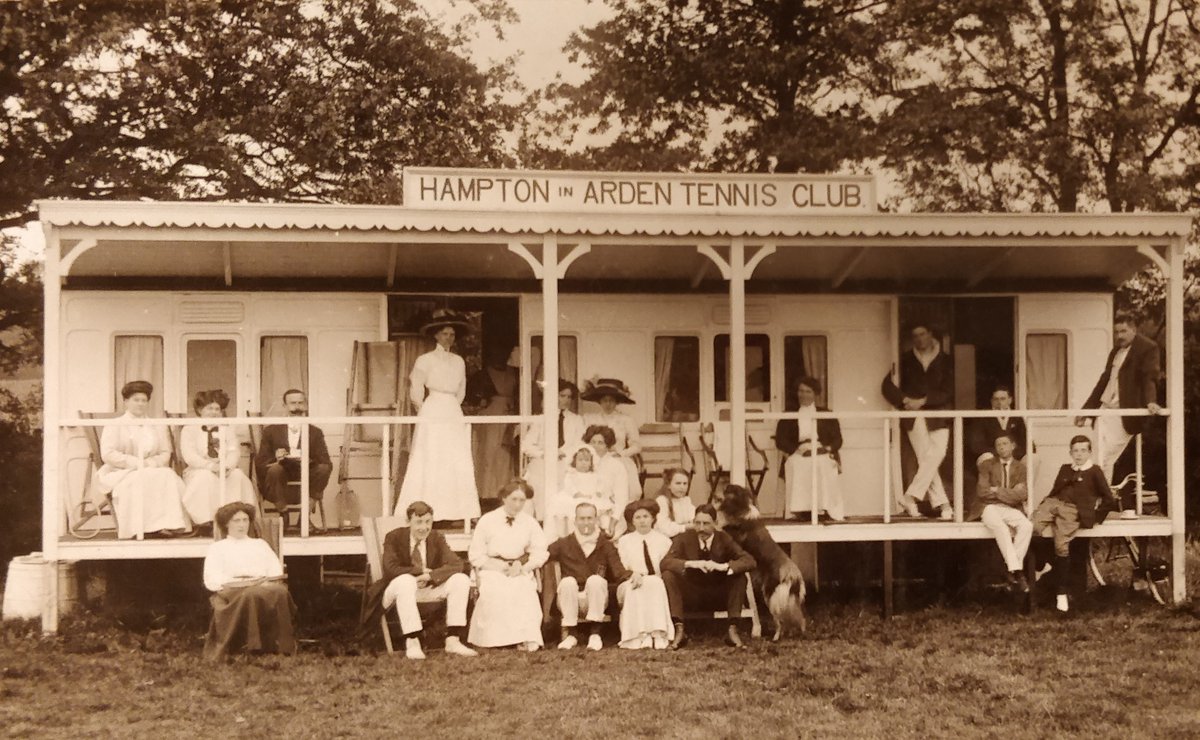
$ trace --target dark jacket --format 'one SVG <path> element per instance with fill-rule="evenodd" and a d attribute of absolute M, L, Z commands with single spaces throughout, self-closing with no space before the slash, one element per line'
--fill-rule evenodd
<path fill-rule="evenodd" d="M 720 563 L 729 563 L 732 574 L 747 573 L 756 567 L 755 559 L 733 540 L 729 534 L 719 530 L 714 532 L 708 556 L 702 556 L 699 540 L 699 533 L 693 529 L 677 534 L 672 540 L 671 547 L 660 563 L 661 572 L 673 572 L 681 576 L 685 572 L 684 561 L 705 559 Z"/>
<path fill-rule="evenodd" d="M 926 369 L 911 349 L 900 356 L 900 386 L 892 381 L 890 373 L 883 380 L 881 390 L 886 400 L 896 408 L 903 410 L 903 398 L 925 398 L 923 410 L 929 411 L 954 409 L 954 373 L 952 360 L 946 353 L 940 350 Z M 941 429 L 951 427 L 952 419 L 926 419 L 926 425 L 929 430 Z M 912 429 L 915 419 L 906 418 L 901 420 L 901 427 L 906 431 Z"/>
<path fill-rule="evenodd" d="M 1121 409 L 1134 409 L 1144 407 L 1158 399 L 1157 387 L 1160 371 L 1160 358 L 1158 344 L 1139 334 L 1134 337 L 1127 355 L 1118 372 L 1118 402 Z M 1083 408 L 1088 409 L 1100 408 L 1102 396 L 1107 385 L 1118 348 L 1114 348 L 1109 353 L 1104 370 Z M 1138 434 L 1142 429 L 1145 419 L 1141 417 L 1122 417 L 1124 428 L 1129 434 Z"/>
<path fill-rule="evenodd" d="M 260 442 L 255 462 L 260 469 L 274 462 L 277 449 L 291 450 L 286 425 L 269 425 L 263 428 Z M 309 464 L 323 464 L 330 465 L 331 461 L 322 430 L 310 424 L 308 428 L 309 438 Z"/>
<path fill-rule="evenodd" d="M 1008 485 L 1004 487 L 1002 463 L 998 458 L 992 457 L 980 467 L 976 490 L 975 500 L 966 517 L 966 521 L 974 521 L 979 519 L 985 506 L 992 504 L 1001 504 L 1023 510 L 1028 498 L 1028 482 L 1025 462 L 1014 458 L 1009 465 Z M 997 489 L 994 493 L 990 490 L 993 486 Z"/>
<path fill-rule="evenodd" d="M 601 531 L 595 548 L 590 555 L 585 556 L 581 546 L 573 532 L 551 543 L 548 548 L 549 560 L 559 563 L 562 578 L 573 577 L 581 588 L 590 575 L 599 575 L 611 584 L 619 583 L 630 577 L 630 572 L 623 566 L 616 548 L 611 539 Z"/>
<path fill-rule="evenodd" d="M 843 443 L 839 422 L 835 419 L 816 419 L 816 427 L 818 446 L 826 449 L 832 458 L 840 463 L 840 455 L 839 451 Z M 775 433 L 775 447 L 787 455 L 794 455 L 800 443 L 799 419 L 783 419 L 778 421 Z M 827 408 L 817 407 L 818 412 L 829 412 Z M 780 474 L 783 474 L 784 460 L 780 462 Z"/>
<path fill-rule="evenodd" d="M 1063 464 L 1048 495 L 1074 504 L 1078 511 L 1080 527 L 1086 529 L 1103 522 L 1108 513 L 1115 508 L 1114 498 L 1102 471 L 1098 465 L 1093 465 L 1085 471 L 1075 471 L 1070 464 Z"/>
<path fill-rule="evenodd" d="M 1006 425 L 1002 428 L 997 418 L 976 418 L 968 420 L 964 439 L 966 463 L 973 464 L 984 452 L 995 454 L 995 439 L 1003 433 L 1008 433 L 1013 439 L 1015 446 L 1013 456 L 1021 460 L 1026 454 L 1026 426 L 1021 418 L 1010 416 L 1006 421 Z"/>
<path fill-rule="evenodd" d="M 382 556 L 383 577 L 369 585 L 364 593 L 360 615 L 359 639 L 365 639 L 374 633 L 378 634 L 379 620 L 383 613 L 382 599 L 387 587 L 395 577 L 405 574 L 420 575 L 413 567 L 411 553 L 412 549 L 409 527 L 400 527 L 389 532 L 385 538 Z M 426 542 L 426 565 L 431 571 L 431 585 L 440 585 L 456 573 L 464 572 L 464 562 L 449 546 L 442 533 L 434 529 L 428 536 Z"/>

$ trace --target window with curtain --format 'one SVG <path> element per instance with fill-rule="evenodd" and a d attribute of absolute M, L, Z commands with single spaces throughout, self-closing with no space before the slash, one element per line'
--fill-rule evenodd
<path fill-rule="evenodd" d="M 282 404 L 282 393 L 291 388 L 299 389 L 308 394 L 308 338 L 303 336 L 263 336 L 260 342 L 260 391 L 259 402 L 261 412 L 267 416 L 285 415 Z"/>
<path fill-rule="evenodd" d="M 163 393 L 163 337 L 155 335 L 119 335 L 114 338 L 114 409 L 121 412 L 124 407 L 120 391 L 126 383 L 136 380 L 144 380 L 150 382 L 155 389 L 150 400 L 150 415 L 155 416 L 162 416 L 164 412 Z"/>
<path fill-rule="evenodd" d="M 578 385 L 578 350 L 577 337 L 568 335 L 559 335 L 559 377 Z M 541 409 L 542 391 L 537 382 L 544 379 L 543 364 L 543 335 L 531 335 L 530 365 L 534 370 L 530 377 L 533 384 L 531 391 L 533 413 L 539 413 Z"/>
<path fill-rule="evenodd" d="M 678 336 L 657 336 L 654 341 L 656 420 L 664 422 L 699 421 L 699 397 L 700 393 L 699 364 L 700 341 L 698 337 Z"/>
<path fill-rule="evenodd" d="M 1066 409 L 1068 405 L 1067 360 L 1068 356 L 1068 336 L 1064 333 L 1031 333 L 1026 336 L 1026 364 L 1027 408 L 1032 409 Z"/>
<path fill-rule="evenodd" d="M 198 392 L 219 389 L 228 394 L 230 401 L 226 414 L 237 415 L 240 408 L 237 390 L 237 343 L 231 339 L 189 339 L 186 343 L 187 398 L 185 411 L 192 411 L 192 400 Z"/>
<path fill-rule="evenodd" d="M 768 402 L 770 398 L 770 354 L 769 337 L 764 334 L 747 334 L 745 339 L 746 355 L 745 369 L 746 403 L 761 403 Z M 731 362 L 730 335 L 721 333 L 714 338 L 714 356 L 715 402 L 728 402 L 731 396 L 729 370 Z"/>
<path fill-rule="evenodd" d="M 827 337 L 819 335 L 790 335 L 784 337 L 784 378 L 786 398 L 784 404 L 785 409 L 792 410 L 798 408 L 794 390 L 798 379 L 806 376 L 814 378 L 821 383 L 822 390 L 817 396 L 817 405 L 827 407 L 829 394 L 827 359 Z"/>

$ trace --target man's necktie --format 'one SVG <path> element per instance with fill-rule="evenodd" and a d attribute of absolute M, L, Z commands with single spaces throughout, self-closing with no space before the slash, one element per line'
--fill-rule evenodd
<path fill-rule="evenodd" d="M 413 545 L 411 558 L 412 564 L 414 569 L 424 569 L 425 565 L 419 549 L 419 542 Z"/>
<path fill-rule="evenodd" d="M 1002 464 L 1002 488 L 1008 489 L 1008 465 L 1006 462 Z"/>
<path fill-rule="evenodd" d="M 202 430 L 207 433 L 207 456 L 210 458 L 217 458 L 219 455 L 219 446 L 217 436 L 218 427 L 214 426 L 202 426 Z"/>
<path fill-rule="evenodd" d="M 647 540 L 643 539 L 643 553 L 645 562 L 647 569 L 647 575 L 654 575 L 656 572 L 654 562 L 649 549 Z"/>
<path fill-rule="evenodd" d="M 701 537 L 700 542 L 701 554 L 708 555 L 710 551 L 710 541 Z"/>
<path fill-rule="evenodd" d="M 557 443 L 556 448 L 560 448 L 564 443 L 564 412 L 560 409 L 557 422 Z"/>

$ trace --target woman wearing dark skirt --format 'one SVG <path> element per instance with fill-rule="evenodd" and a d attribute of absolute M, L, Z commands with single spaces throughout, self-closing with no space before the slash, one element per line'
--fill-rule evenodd
<path fill-rule="evenodd" d="M 256 513 L 253 506 L 240 502 L 226 504 L 216 511 L 215 520 L 218 532 L 224 537 L 211 545 L 204 561 L 204 585 L 213 593 L 210 597 L 213 613 L 204 649 L 205 659 L 220 660 L 239 648 L 249 652 L 274 652 L 293 655 L 296 650 L 292 620 L 294 606 L 284 580 L 282 565 L 278 556 L 264 540 L 248 536 Z"/>

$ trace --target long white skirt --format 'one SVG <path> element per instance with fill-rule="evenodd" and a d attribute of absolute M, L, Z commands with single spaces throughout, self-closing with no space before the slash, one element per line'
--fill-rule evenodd
<path fill-rule="evenodd" d="M 635 501 L 643 497 L 644 493 L 640 481 L 637 465 L 633 458 L 622 456 L 620 459 L 626 470 L 626 474 L 628 481 L 628 501 Z"/>
<path fill-rule="evenodd" d="M 828 454 L 820 454 L 814 457 L 804 457 L 797 453 L 789 457 L 785 465 L 785 476 L 789 511 L 793 512 L 813 510 L 813 461 L 816 460 L 816 488 L 817 492 L 816 505 L 819 512 L 824 511 L 834 520 L 843 520 L 845 516 L 843 498 L 840 486 L 840 474 L 835 461 Z"/>
<path fill-rule="evenodd" d="M 534 517 L 540 521 L 544 521 L 549 515 L 550 500 L 554 497 L 553 493 L 549 496 L 545 494 L 543 479 L 545 467 L 544 457 L 530 458 L 526 466 L 523 478 L 534 489 L 534 497 L 532 501 L 534 508 Z M 559 459 L 557 470 L 558 484 L 554 487 L 554 491 L 560 491 L 568 465 L 568 460 Z"/>
<path fill-rule="evenodd" d="M 182 504 L 184 483 L 170 467 L 151 467 L 137 470 L 131 469 L 121 476 L 112 491 L 112 499 L 118 527 L 118 538 L 129 539 L 145 533 L 166 530 L 190 530 L 190 525 Z"/>
<path fill-rule="evenodd" d="M 618 586 L 617 596 L 621 609 L 619 622 L 621 634 L 620 648 L 633 648 L 650 647 L 648 638 L 659 637 L 659 647 L 666 647 L 666 643 L 675 637 L 665 585 L 659 575 L 644 576 L 641 587 L 634 589 L 627 580 Z"/>
<path fill-rule="evenodd" d="M 418 415 L 419 419 L 429 419 L 431 423 L 419 424 L 415 431 L 411 453 L 394 514 L 402 517 L 408 505 L 419 499 L 433 507 L 435 521 L 471 519 L 480 516 L 480 506 L 474 470 L 470 429 L 465 422 L 458 400 L 451 394 L 431 392 L 424 402 Z"/>
<path fill-rule="evenodd" d="M 481 647 L 499 647 L 531 642 L 542 645 L 541 624 L 542 615 L 533 574 L 509 577 L 498 571 L 477 570 L 479 593 L 469 627 L 468 642 Z"/>
<path fill-rule="evenodd" d="M 227 472 L 223 485 L 217 473 L 207 469 L 187 467 L 182 475 L 185 488 L 183 496 L 183 506 L 194 524 L 203 524 L 212 521 L 216 510 L 227 503 L 242 502 L 257 506 L 257 493 L 251 481 L 240 469 L 235 468 Z"/>

